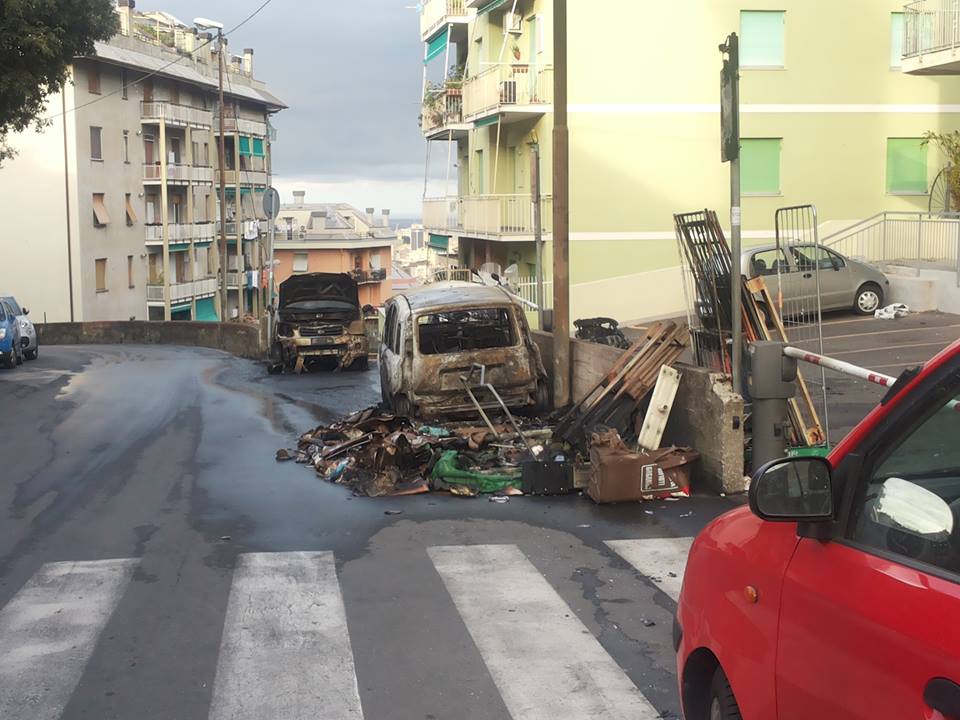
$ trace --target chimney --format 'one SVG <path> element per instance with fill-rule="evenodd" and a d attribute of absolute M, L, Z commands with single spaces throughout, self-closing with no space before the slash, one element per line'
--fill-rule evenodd
<path fill-rule="evenodd" d="M 251 48 L 245 48 L 243 51 L 243 73 L 249 77 L 253 77 L 253 58 L 254 50 Z"/>
<path fill-rule="evenodd" d="M 383 227 L 390 227 L 390 209 L 384 209 L 381 211 L 382 217 L 382 223 Z"/>
<path fill-rule="evenodd" d="M 305 191 L 293 191 L 294 200 L 294 204 L 300 206 L 304 205 L 305 195 Z"/>
<path fill-rule="evenodd" d="M 365 208 L 366 221 L 371 227 L 376 225 L 375 208 L 371 207 Z"/>
<path fill-rule="evenodd" d="M 120 31 L 121 35 L 128 36 L 130 35 L 130 24 L 131 14 L 135 6 L 135 0 L 118 0 L 117 8 L 120 22 Z"/>
<path fill-rule="evenodd" d="M 201 33 L 194 29 L 195 38 L 192 41 L 195 52 L 195 59 L 208 65 L 212 65 L 212 34 L 208 32 Z"/>

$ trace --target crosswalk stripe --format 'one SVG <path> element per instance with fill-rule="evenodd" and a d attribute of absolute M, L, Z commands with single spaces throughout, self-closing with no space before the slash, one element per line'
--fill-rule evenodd
<path fill-rule="evenodd" d="M 482 656 L 514 720 L 587 720 L 643 720 L 661 717 L 558 594 L 516 546 L 509 545 L 431 547 L 428 552 Z"/>
<path fill-rule="evenodd" d="M 121 598 L 138 562 L 135 558 L 84 562 L 58 562 L 44 565 L 0 612 L 0 718 L 30 718 L 34 720 L 54 720 L 59 717 L 81 677 L 99 636 Z"/>
<path fill-rule="evenodd" d="M 226 615 L 210 714 L 211 720 L 281 718 L 288 720 L 362 720 L 362 712 L 346 616 L 332 552 L 289 552 L 242 554 L 234 574 Z"/>
<path fill-rule="evenodd" d="M 684 537 L 680 538 L 654 538 L 627 540 L 606 541 L 605 544 L 658 586 L 676 602 L 679 598 L 688 554 L 693 538 Z"/>

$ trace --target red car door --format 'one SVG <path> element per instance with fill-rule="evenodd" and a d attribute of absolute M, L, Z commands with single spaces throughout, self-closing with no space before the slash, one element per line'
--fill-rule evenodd
<path fill-rule="evenodd" d="M 960 398 L 960 357 L 955 357 L 895 405 L 851 455 L 839 462 L 834 479 L 844 485 L 834 540 L 801 539 L 787 569 L 782 595 L 776 666 L 777 717 L 783 720 L 834 719 L 861 720 L 922 720 L 960 719 L 960 415 L 950 401 Z"/>

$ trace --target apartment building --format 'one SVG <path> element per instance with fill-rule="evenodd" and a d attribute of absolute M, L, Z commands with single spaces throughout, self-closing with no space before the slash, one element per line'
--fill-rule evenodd
<path fill-rule="evenodd" d="M 383 210 L 378 218 L 373 207 L 362 211 L 348 204 L 306 203 L 304 191 L 296 191 L 294 195 L 294 203 L 282 205 L 277 220 L 274 249 L 275 269 L 275 281 L 278 285 L 294 274 L 313 272 L 332 272 L 349 274 L 358 282 L 360 305 L 381 306 L 392 294 L 392 256 L 396 233 L 390 226 L 388 210 Z"/>
<path fill-rule="evenodd" d="M 51 321 L 220 319 L 221 295 L 226 294 L 228 319 L 262 312 L 265 296 L 258 271 L 266 267 L 261 195 L 269 183 L 272 136 L 269 117 L 286 106 L 254 78 L 252 48 L 235 58 L 224 46 L 225 88 L 223 108 L 218 107 L 218 48 L 211 36 L 185 25 L 166 13 L 139 13 L 131 0 L 119 0 L 120 32 L 107 43 L 97 43 L 93 57 L 77 58 L 63 92 L 49 99 L 50 127 L 40 134 L 28 130 L 15 140 L 20 155 L 0 168 L 0 191 L 14 212 L 7 216 L 9 234 L 25 241 L 7 244 L 11 254 L 0 267 L 0 286 L 27 302 L 37 318 Z M 219 113 L 224 117 L 227 258 L 219 254 L 218 165 Z M 220 267 L 228 269 L 224 284 Z"/>
<path fill-rule="evenodd" d="M 573 316 L 610 315 L 626 320 L 674 313 L 683 307 L 672 215 L 708 206 L 729 217 L 729 167 L 720 162 L 719 45 L 732 31 L 740 35 L 743 216 L 745 243 L 759 243 L 772 238 L 777 207 L 815 203 L 824 232 L 884 211 L 927 209 L 929 185 L 946 161 L 921 140 L 926 130 L 947 131 L 960 127 L 960 85 L 949 79 L 903 73 L 904 6 L 895 0 L 754 0 L 696 0 L 684 3 L 607 0 L 601 3 L 568 2 L 568 104 L 570 135 L 571 300 Z M 547 272 L 550 264 L 553 37 L 552 0 L 425 0 L 420 20 L 424 52 L 424 88 L 421 124 L 426 141 L 429 182 L 422 216 L 431 238 L 458 238 L 461 265 L 476 267 L 485 262 L 519 266 L 522 275 L 533 274 L 535 252 L 531 188 L 531 152 L 535 143 L 541 155 L 542 210 Z"/>

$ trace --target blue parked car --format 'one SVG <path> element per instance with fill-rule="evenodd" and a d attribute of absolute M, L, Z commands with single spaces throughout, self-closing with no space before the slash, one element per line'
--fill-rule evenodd
<path fill-rule="evenodd" d="M 6 301 L 0 300 L 0 361 L 5 367 L 12 368 L 23 363 L 23 349 L 21 341 L 20 324 L 18 317 Z"/>

